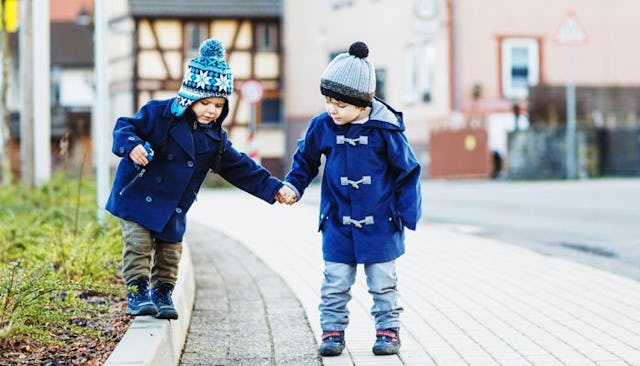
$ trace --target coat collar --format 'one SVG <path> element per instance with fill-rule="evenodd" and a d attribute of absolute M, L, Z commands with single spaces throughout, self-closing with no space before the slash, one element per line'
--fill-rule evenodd
<path fill-rule="evenodd" d="M 193 119 L 193 114 L 190 110 L 186 110 L 184 114 L 178 117 L 171 113 L 171 106 L 174 98 L 169 100 L 168 100 L 163 111 L 162 116 L 167 120 L 171 121 L 168 127 L 169 129 L 169 133 L 175 142 L 188 154 L 191 159 L 195 159 L 195 149 L 189 120 Z"/>
<path fill-rule="evenodd" d="M 183 120 L 179 120 L 173 127 L 170 127 L 169 133 L 179 146 L 188 154 L 191 159 L 195 159 L 195 148 L 193 139 L 192 128 L 190 124 Z"/>

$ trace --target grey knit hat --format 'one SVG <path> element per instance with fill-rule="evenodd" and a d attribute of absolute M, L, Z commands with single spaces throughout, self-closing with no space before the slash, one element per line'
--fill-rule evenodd
<path fill-rule="evenodd" d="M 179 117 L 195 102 L 201 99 L 212 97 L 221 97 L 228 98 L 233 91 L 233 79 L 231 70 L 225 59 L 225 50 L 223 45 L 218 39 L 207 39 L 200 46 L 200 55 L 190 60 L 188 64 L 188 69 L 183 78 L 181 86 L 178 92 L 178 96 L 172 105 L 172 113 Z"/>
<path fill-rule="evenodd" d="M 322 95 L 329 97 L 354 105 L 364 107 L 370 106 L 375 93 L 376 82 L 374 65 L 368 58 L 369 49 L 365 43 L 358 41 L 351 45 L 348 53 L 342 53 L 336 56 L 329 64 L 322 75 L 320 85 Z"/>

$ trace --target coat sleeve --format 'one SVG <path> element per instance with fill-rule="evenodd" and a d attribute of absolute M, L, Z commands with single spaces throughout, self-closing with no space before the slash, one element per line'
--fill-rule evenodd
<path fill-rule="evenodd" d="M 155 114 L 152 110 L 151 104 L 146 104 L 134 115 L 130 117 L 121 117 L 116 120 L 113 132 L 113 137 L 112 152 L 119 157 L 127 157 L 132 149 L 139 144 L 144 144 L 145 136 L 149 135 L 152 124 L 155 118 Z"/>
<path fill-rule="evenodd" d="M 297 141 L 297 149 L 293 156 L 291 169 L 285 177 L 285 182 L 293 186 L 299 195 L 298 200 L 302 197 L 306 188 L 317 175 L 321 164 L 321 158 L 322 152 L 320 148 L 320 132 L 317 120 L 312 120 L 309 125 L 306 132 L 305 137 Z"/>
<path fill-rule="evenodd" d="M 422 201 L 420 184 L 421 168 L 405 136 L 402 132 L 397 131 L 390 132 L 387 141 L 387 148 L 388 159 L 395 174 L 394 187 L 394 193 L 397 209 L 404 225 L 411 230 L 415 230 L 422 213 L 422 209 L 421 205 Z"/>
<path fill-rule="evenodd" d="M 247 155 L 238 151 L 234 148 L 229 140 L 225 138 L 225 143 L 218 173 L 227 181 L 236 187 L 271 204 L 275 203 L 275 197 L 279 190 L 283 185 L 280 180 L 272 176 L 270 172 Z"/>

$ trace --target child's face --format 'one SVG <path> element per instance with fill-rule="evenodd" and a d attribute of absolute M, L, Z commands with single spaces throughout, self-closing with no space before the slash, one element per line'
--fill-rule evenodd
<path fill-rule="evenodd" d="M 216 120 L 221 114 L 224 106 L 226 102 L 226 99 L 221 97 L 212 97 L 208 98 L 205 98 L 193 103 L 191 107 L 196 116 L 196 121 L 203 123 L 209 123 Z"/>
<path fill-rule="evenodd" d="M 325 97 L 325 109 L 326 111 L 337 125 L 344 125 L 362 119 L 366 117 L 366 107 L 361 107 L 346 103 L 329 97 Z"/>

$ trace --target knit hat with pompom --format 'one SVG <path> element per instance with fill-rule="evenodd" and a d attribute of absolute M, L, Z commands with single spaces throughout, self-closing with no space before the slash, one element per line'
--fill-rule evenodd
<path fill-rule="evenodd" d="M 374 64 L 368 59 L 369 50 L 366 44 L 358 41 L 352 44 L 349 49 L 348 53 L 342 53 L 336 56 L 329 64 L 322 75 L 320 85 L 322 95 L 326 96 L 354 105 L 364 107 L 370 106 L 375 94 L 376 81 Z"/>
<path fill-rule="evenodd" d="M 233 91 L 233 81 L 231 69 L 224 59 L 225 55 L 225 50 L 223 45 L 218 39 L 207 39 L 201 45 L 199 50 L 200 55 L 190 60 L 187 66 L 187 71 L 182 80 L 181 86 L 178 92 L 178 96 L 172 106 L 172 113 L 178 117 L 183 115 L 186 109 L 190 107 L 193 103 L 201 99 L 212 97 L 222 97 L 227 98 Z"/>

